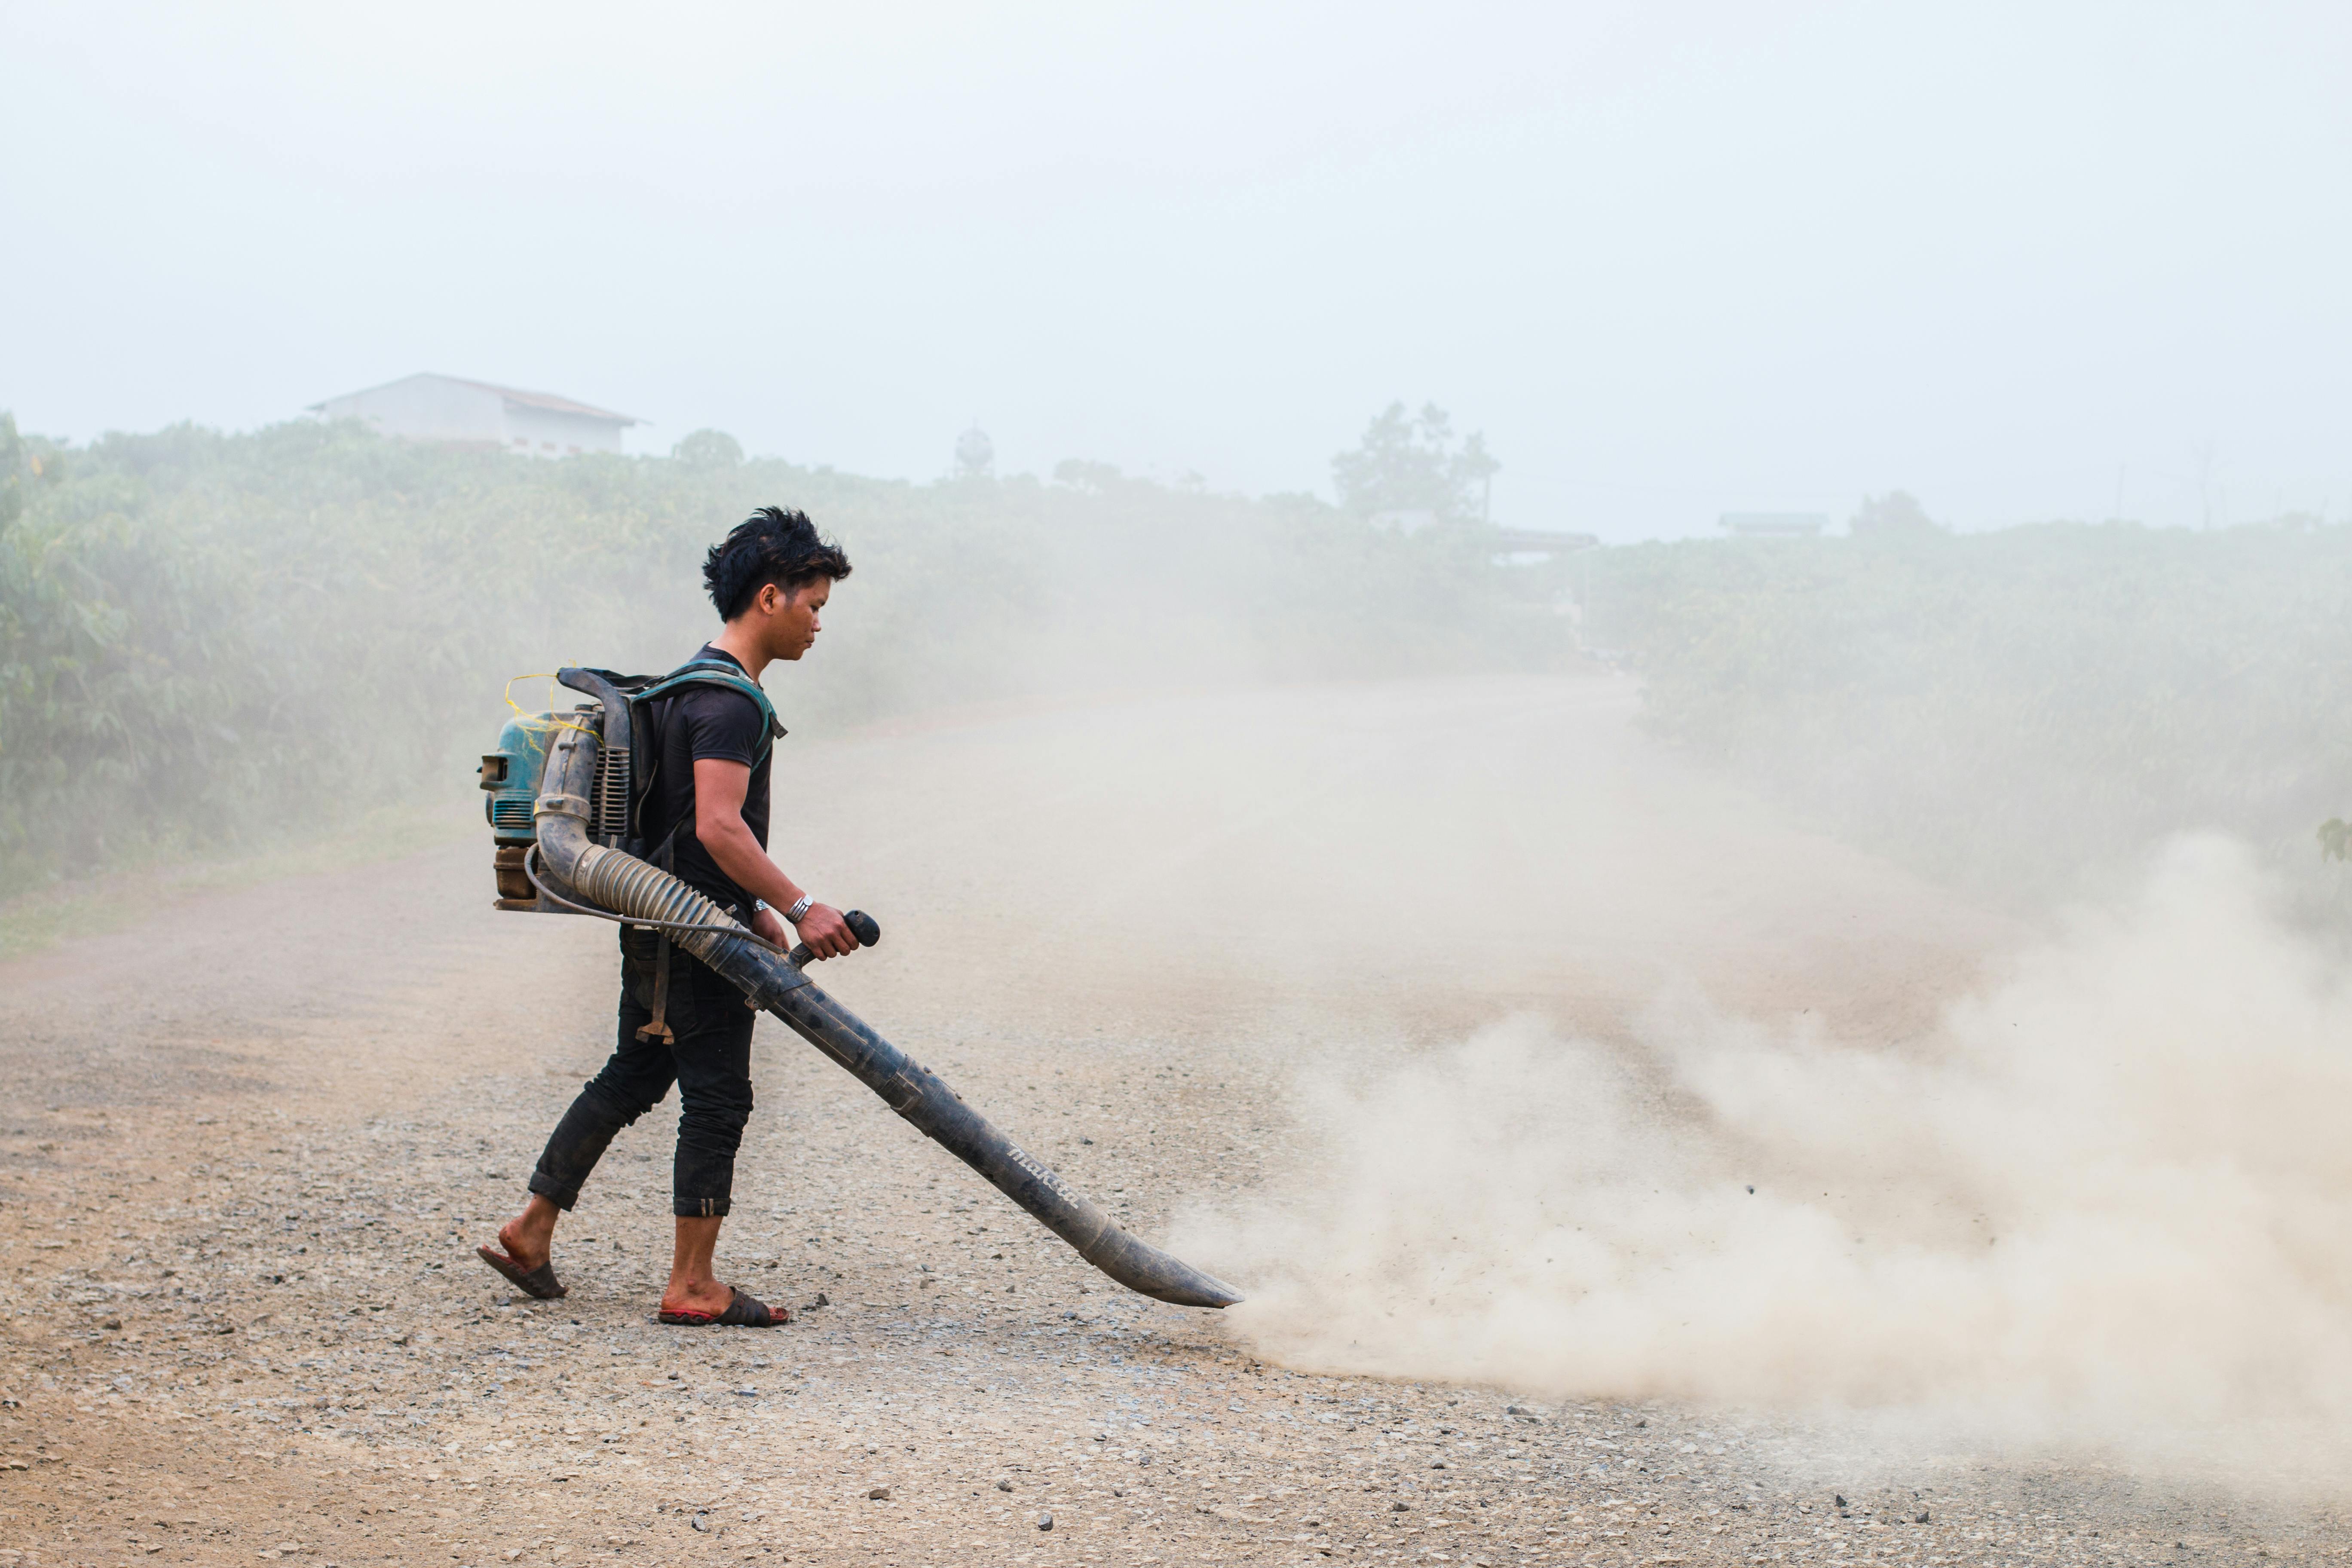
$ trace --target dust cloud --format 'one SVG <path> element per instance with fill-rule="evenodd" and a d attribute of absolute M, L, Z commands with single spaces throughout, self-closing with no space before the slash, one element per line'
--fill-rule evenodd
<path fill-rule="evenodd" d="M 1289 1197 L 1194 1211 L 1172 1237 L 1179 1250 L 1254 1288 L 1233 1325 L 1266 1356 L 1313 1369 L 1489 1383 L 1541 1394 L 1885 1414 L 1915 1431 L 2122 1450 L 2141 1460 L 2273 1457 L 2291 1442 L 2321 1466 L 2343 1457 L 2342 1421 L 2352 1410 L 2352 978 L 2336 957 L 2286 922 L 2253 856 L 2231 841 L 2203 837 L 2168 846 L 2127 902 L 2074 913 L 1945 1009 L 1938 1026 L 1898 1052 L 1840 1042 L 1806 1018 L 1769 1023 L 1719 1012 L 1687 987 L 1648 1008 L 1627 1044 L 1601 1044 L 1522 1016 L 1372 1074 L 1332 1059 L 1301 1079 L 1298 1111 L 1314 1150 Z"/>

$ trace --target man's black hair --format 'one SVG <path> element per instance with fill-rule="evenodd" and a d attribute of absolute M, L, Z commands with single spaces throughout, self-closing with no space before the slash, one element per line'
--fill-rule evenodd
<path fill-rule="evenodd" d="M 805 513 L 770 506 L 759 509 L 707 553 L 703 573 L 707 588 L 723 620 L 731 621 L 745 613 L 761 588 L 772 583 L 789 594 L 821 578 L 838 580 L 851 574 L 851 563 L 837 544 L 822 538 Z"/>

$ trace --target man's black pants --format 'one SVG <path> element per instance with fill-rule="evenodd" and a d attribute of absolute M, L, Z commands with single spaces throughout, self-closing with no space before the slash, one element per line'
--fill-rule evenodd
<path fill-rule="evenodd" d="M 568 1212 L 615 1133 L 663 1100 L 675 1081 L 682 1102 L 674 1166 L 674 1213 L 680 1217 L 722 1216 L 730 1212 L 734 1159 L 753 1102 L 750 1067 L 754 1016 L 739 990 L 681 949 L 671 947 L 665 1017 L 675 1043 L 638 1039 L 636 1030 L 652 1020 L 658 934 L 625 927 L 622 931 L 623 977 L 616 1050 L 561 1119 L 530 1181 L 530 1190 Z"/>

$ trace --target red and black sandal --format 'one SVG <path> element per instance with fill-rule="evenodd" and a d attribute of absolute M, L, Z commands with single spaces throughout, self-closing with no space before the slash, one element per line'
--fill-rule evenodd
<path fill-rule="evenodd" d="M 727 1309 L 716 1314 L 693 1310 L 660 1311 L 656 1318 L 661 1324 L 689 1327 L 736 1326 L 761 1328 L 781 1326 L 793 1321 L 789 1308 L 772 1308 L 730 1286 L 731 1298 Z"/>
<path fill-rule="evenodd" d="M 488 1246 L 480 1246 L 477 1250 L 481 1260 L 528 1295 L 540 1300 L 556 1300 L 565 1296 L 568 1292 L 552 1269 L 551 1259 L 533 1269 L 526 1270 L 514 1259 L 502 1251 Z"/>

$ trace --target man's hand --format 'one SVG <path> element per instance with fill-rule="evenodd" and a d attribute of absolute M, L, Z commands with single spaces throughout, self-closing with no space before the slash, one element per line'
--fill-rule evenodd
<path fill-rule="evenodd" d="M 857 939 L 846 925 L 840 910 L 825 904 L 813 904 L 797 926 L 799 941 L 807 944 L 817 960 L 853 953 L 858 946 Z"/>
<path fill-rule="evenodd" d="M 771 906 L 757 911 L 750 924 L 751 932 L 788 952 L 795 940 L 791 928 Z"/>

